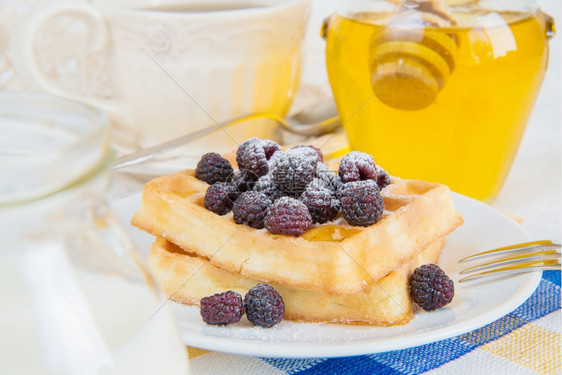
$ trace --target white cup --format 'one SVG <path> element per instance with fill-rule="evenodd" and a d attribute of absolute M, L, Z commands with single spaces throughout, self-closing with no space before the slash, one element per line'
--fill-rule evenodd
<path fill-rule="evenodd" d="M 306 30 L 310 8 L 310 0 L 168 0 L 162 1 L 138 0 L 102 1 L 95 0 L 90 4 L 61 3 L 38 10 L 16 35 L 17 40 L 12 45 L 17 73 L 27 87 L 86 102 L 104 109 L 109 115 L 114 125 L 113 139 L 116 144 L 127 149 L 143 148 L 239 116 L 260 112 L 286 115 L 299 83 L 302 41 Z M 108 57 L 106 67 L 113 95 L 106 99 L 77 96 L 55 85 L 38 67 L 39 62 L 32 45 L 42 24 L 53 18 L 62 15 L 81 18 L 88 27 L 91 51 L 105 51 Z M 275 125 L 263 123 L 248 123 L 217 132 L 185 150 L 195 156 L 212 149 L 218 151 L 231 149 L 248 137 L 274 138 Z"/>

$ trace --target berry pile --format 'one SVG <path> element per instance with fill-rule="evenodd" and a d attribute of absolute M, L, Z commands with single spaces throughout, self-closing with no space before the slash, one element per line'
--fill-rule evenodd
<path fill-rule="evenodd" d="M 239 322 L 245 311 L 248 319 L 253 325 L 269 328 L 277 324 L 282 320 L 285 310 L 285 306 L 282 297 L 271 285 L 264 283 L 260 283 L 251 288 L 246 294 L 243 300 L 241 295 L 233 291 L 229 291 L 215 294 L 211 296 L 205 297 L 200 301 L 200 313 L 204 322 L 213 325 L 225 325 Z"/>
<path fill-rule="evenodd" d="M 323 163 L 324 156 L 318 148 L 302 145 L 283 151 L 279 145 L 273 141 L 251 138 L 240 145 L 235 156 L 240 170 L 234 171 L 229 161 L 215 153 L 205 154 L 197 166 L 196 177 L 210 184 L 205 197 L 205 207 L 219 215 L 224 215 L 232 211 L 234 221 L 257 229 L 266 228 L 272 233 L 297 236 L 305 232 L 315 223 L 322 224 L 333 220 L 340 212 L 350 225 L 361 226 L 368 226 L 380 221 L 385 206 L 379 191 L 391 183 L 390 177 L 386 171 L 375 163 L 371 155 L 360 152 L 351 152 L 344 156 L 336 174 Z"/>

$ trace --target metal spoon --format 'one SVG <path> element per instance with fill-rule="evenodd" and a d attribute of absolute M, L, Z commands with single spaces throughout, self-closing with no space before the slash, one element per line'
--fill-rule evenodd
<path fill-rule="evenodd" d="M 244 121 L 257 118 L 268 118 L 274 120 L 281 125 L 288 131 L 295 134 L 310 136 L 316 136 L 328 133 L 333 131 L 341 125 L 339 116 L 333 99 L 329 99 L 318 103 L 287 118 L 267 113 L 259 113 L 246 116 L 242 116 L 228 121 L 216 124 L 157 145 L 128 154 L 122 156 L 118 158 L 112 168 L 119 169 L 138 164 L 151 159 L 155 156 L 166 151 L 173 149 L 214 132 Z"/>

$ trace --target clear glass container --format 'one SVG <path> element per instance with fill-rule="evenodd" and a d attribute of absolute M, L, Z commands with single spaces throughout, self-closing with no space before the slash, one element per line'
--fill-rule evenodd
<path fill-rule="evenodd" d="M 325 26 L 327 43 L 326 60 L 332 90 L 352 149 L 370 153 L 380 165 L 396 176 L 434 181 L 449 185 L 453 190 L 484 201 L 493 199 L 498 193 L 512 164 L 541 85 L 548 62 L 548 39 L 555 35 L 553 18 L 540 11 L 533 0 L 350 0 L 343 3 Z"/>
<path fill-rule="evenodd" d="M 0 93 L 0 237 L 2 245 L 0 251 L 0 330 L 1 374 L 186 374 L 188 370 L 185 347 L 180 343 L 172 312 L 145 269 L 144 260 L 106 204 L 104 195 L 114 155 L 109 145 L 109 126 L 107 118 L 98 110 L 81 104 L 43 95 Z"/>

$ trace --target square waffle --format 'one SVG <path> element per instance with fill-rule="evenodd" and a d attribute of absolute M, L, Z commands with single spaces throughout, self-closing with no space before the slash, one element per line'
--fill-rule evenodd
<path fill-rule="evenodd" d="M 186 170 L 158 178 L 145 185 L 142 195 L 142 204 L 130 223 L 155 236 L 164 238 L 207 259 L 219 268 L 253 279 L 276 283 L 294 288 L 315 291 L 333 295 L 349 295 L 368 290 L 373 282 L 380 279 L 409 262 L 423 250 L 452 231 L 462 223 L 462 219 L 455 209 L 449 188 L 443 185 L 422 181 L 396 179 L 381 191 L 385 205 L 385 211 L 380 221 L 368 227 L 351 227 L 341 218 L 336 218 L 334 222 L 315 226 L 299 237 L 272 234 L 265 229 L 257 230 L 234 222 L 231 214 L 220 216 L 206 209 L 203 203 L 208 184 L 195 178 L 193 170 Z"/>
<path fill-rule="evenodd" d="M 270 283 L 281 295 L 285 304 L 284 319 L 309 322 L 352 323 L 387 325 L 405 324 L 412 318 L 414 309 L 413 303 L 409 295 L 409 275 L 418 266 L 429 263 L 437 263 L 444 241 L 443 237 L 436 241 L 406 264 L 369 286 L 365 291 L 346 296 L 335 296 L 320 292 L 293 288 L 275 283 Z M 177 302 L 190 305 L 198 305 L 203 297 L 232 290 L 243 296 L 260 281 L 224 270 L 214 265 L 206 259 L 185 251 L 176 245 L 161 238 L 157 238 L 152 247 L 148 259 L 148 264 L 159 285 L 169 298 Z"/>

